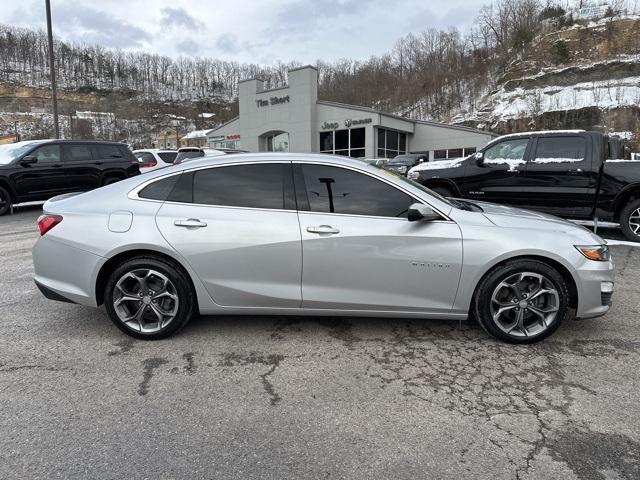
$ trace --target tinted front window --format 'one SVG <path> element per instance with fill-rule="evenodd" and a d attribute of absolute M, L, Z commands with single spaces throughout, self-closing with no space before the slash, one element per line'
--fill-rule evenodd
<path fill-rule="evenodd" d="M 122 158 L 123 156 L 118 146 L 112 145 L 97 145 L 97 151 L 99 158 L 103 159 L 116 158 Z"/>
<path fill-rule="evenodd" d="M 284 164 L 253 164 L 213 168 L 196 171 L 194 175 L 193 190 L 193 203 L 213 205 L 276 209 L 284 209 L 284 173 L 288 170 L 290 175 L 290 165 Z"/>
<path fill-rule="evenodd" d="M 47 145 L 39 148 L 29 155 L 36 157 L 39 163 L 50 163 L 59 162 L 61 158 L 60 147 L 59 145 Z"/>
<path fill-rule="evenodd" d="M 560 161 L 579 161 L 585 159 L 585 142 L 583 138 L 579 137 L 538 137 L 536 152 L 536 161 L 542 160 L 562 162 Z"/>
<path fill-rule="evenodd" d="M 523 138 L 521 139 L 509 140 L 496 144 L 485 151 L 484 156 L 485 160 L 523 160 L 528 142 L 528 138 Z"/>
<path fill-rule="evenodd" d="M 0 145 L 0 164 L 7 164 L 23 155 L 39 143 L 43 141 L 36 141 L 34 142 L 21 142 L 10 144 Z"/>
<path fill-rule="evenodd" d="M 302 168 L 311 210 L 315 212 L 336 213 L 391 217 L 400 217 L 405 215 L 413 200 L 410 196 L 383 182 L 364 174 L 337 167 L 318 165 L 309 165 L 303 164 Z"/>

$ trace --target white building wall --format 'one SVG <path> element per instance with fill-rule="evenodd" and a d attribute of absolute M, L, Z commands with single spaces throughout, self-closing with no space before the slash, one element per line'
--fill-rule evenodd
<path fill-rule="evenodd" d="M 257 79 L 242 81 L 239 85 L 239 118 L 211 132 L 208 137 L 240 133 L 241 137 L 241 147 L 252 152 L 266 151 L 266 136 L 286 131 L 289 135 L 289 152 L 318 152 L 320 148 L 319 141 L 320 131 L 326 131 L 365 127 L 365 157 L 372 158 L 377 156 L 377 128 L 384 128 L 407 133 L 407 152 L 430 151 L 433 159 L 433 150 L 473 147 L 479 148 L 485 145 L 494 135 L 476 130 L 416 121 L 382 113 L 366 107 L 352 106 L 318 100 L 318 73 L 314 67 L 308 66 L 289 71 L 287 87 L 264 91 L 264 82 Z M 354 122 L 371 118 L 371 122 L 356 124 Z"/>

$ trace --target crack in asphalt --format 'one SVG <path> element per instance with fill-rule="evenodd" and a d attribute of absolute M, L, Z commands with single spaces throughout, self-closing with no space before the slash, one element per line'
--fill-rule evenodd
<path fill-rule="evenodd" d="M 153 358 L 148 358 L 143 361 L 143 380 L 139 383 L 138 394 L 141 396 L 146 396 L 149 390 L 149 386 L 150 382 L 154 375 L 155 370 L 164 365 L 168 363 L 166 359 L 159 357 L 151 357 Z"/>
<path fill-rule="evenodd" d="M 430 325 L 408 321 L 404 326 L 392 328 L 392 338 L 369 339 L 362 345 L 363 351 L 373 362 L 367 369 L 368 376 L 379 380 L 383 389 L 391 385 L 401 385 L 403 394 L 459 414 L 488 422 L 495 429 L 496 437 L 487 439 L 503 452 L 517 479 L 529 473 L 533 460 L 544 450 L 551 450 L 557 443 L 550 444 L 551 437 L 569 426 L 584 435 L 590 435 L 589 425 L 577 425 L 571 420 L 570 407 L 575 402 L 577 392 L 596 396 L 595 391 L 566 377 L 561 359 L 570 356 L 593 358 L 604 356 L 615 358 L 637 354 L 638 342 L 623 340 L 574 340 L 565 343 L 548 341 L 542 344 L 523 346 L 503 344 L 484 337 L 479 329 L 473 326 L 460 327 L 454 326 L 433 329 Z M 612 462 L 605 465 L 615 470 L 616 465 Z M 556 453 L 559 458 L 567 453 Z M 522 448 L 514 448 L 514 443 L 518 444 Z M 571 461 L 566 464 L 573 469 Z M 526 451 L 524 456 L 517 452 Z"/>
<path fill-rule="evenodd" d="M 182 357 L 187 363 L 183 368 L 183 370 L 186 374 L 191 375 L 195 374 L 197 370 L 197 367 L 194 360 L 194 353 L 192 352 L 187 352 L 182 355 Z"/>
<path fill-rule="evenodd" d="M 128 338 L 120 341 L 113 345 L 119 348 L 116 350 L 112 350 L 107 353 L 108 356 L 114 356 L 127 353 L 132 349 L 135 343 L 132 338 Z"/>
<path fill-rule="evenodd" d="M 286 357 L 279 354 L 272 354 L 264 356 L 256 353 L 251 353 L 247 355 L 242 355 L 234 353 L 228 353 L 223 356 L 223 360 L 219 362 L 219 366 L 226 367 L 244 366 L 257 364 L 269 367 L 268 371 L 260 375 L 262 385 L 265 392 L 269 397 L 270 404 L 275 407 L 281 401 L 281 397 L 276 391 L 269 378 L 275 371 Z"/>

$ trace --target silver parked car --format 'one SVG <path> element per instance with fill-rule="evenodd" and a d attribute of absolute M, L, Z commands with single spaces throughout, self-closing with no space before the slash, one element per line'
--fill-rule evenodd
<path fill-rule="evenodd" d="M 457 319 L 475 317 L 487 332 L 507 342 L 530 343 L 551 335 L 573 308 L 580 318 L 601 316 L 609 310 L 613 288 L 613 265 L 604 241 L 584 228 L 550 216 L 496 205 L 447 199 L 407 179 L 351 159 L 321 155 L 268 153 L 230 155 L 213 159 L 195 160 L 129 179 L 87 193 L 62 195 L 48 201 L 38 222 L 41 235 L 33 250 L 36 284 L 46 297 L 96 307 L 103 304 L 116 326 L 132 336 L 145 339 L 165 338 L 182 328 L 194 314 L 270 314 L 373 316 Z"/>

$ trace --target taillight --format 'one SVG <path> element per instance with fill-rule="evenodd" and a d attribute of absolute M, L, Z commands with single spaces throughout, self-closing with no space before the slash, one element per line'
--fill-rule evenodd
<path fill-rule="evenodd" d="M 63 220 L 63 217 L 59 215 L 42 215 L 37 219 L 37 223 L 41 236 L 45 234 Z"/>
<path fill-rule="evenodd" d="M 146 168 L 153 167 L 157 165 L 157 161 L 154 159 L 150 160 L 148 160 L 142 163 L 142 167 Z"/>

